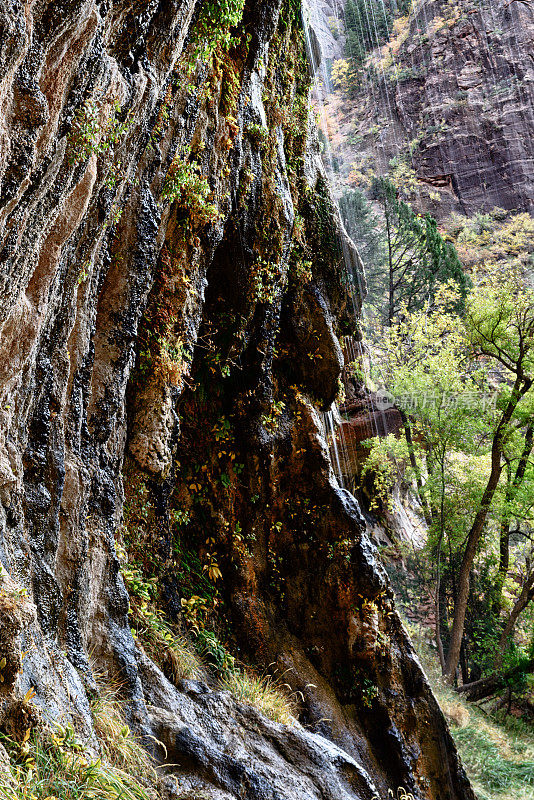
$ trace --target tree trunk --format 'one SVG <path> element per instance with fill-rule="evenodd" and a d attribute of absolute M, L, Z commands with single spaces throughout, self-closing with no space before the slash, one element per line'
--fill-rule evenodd
<path fill-rule="evenodd" d="M 497 617 L 500 613 L 502 602 L 502 591 L 509 566 L 509 545 L 511 514 L 510 504 L 514 499 L 523 481 L 528 463 L 534 444 L 534 427 L 531 423 L 526 429 L 524 445 L 513 480 L 511 476 L 511 469 L 508 464 L 507 485 L 505 499 L 505 506 L 501 523 L 500 538 L 500 555 L 496 586 L 496 598 L 493 610 Z"/>
<path fill-rule="evenodd" d="M 410 424 L 406 413 L 401 409 L 398 410 L 402 421 L 409 454 L 410 464 L 414 472 L 416 480 L 416 484 L 424 518 L 427 525 L 432 524 L 431 512 L 423 490 L 423 483 L 420 469 L 416 459 Z"/>
<path fill-rule="evenodd" d="M 502 454 L 502 438 L 514 412 L 520 400 L 531 387 L 532 380 L 517 376 L 512 393 L 506 407 L 503 412 L 492 441 L 491 462 L 491 472 L 477 512 L 467 538 L 467 543 L 462 560 L 458 577 L 458 583 L 451 636 L 447 658 L 445 677 L 449 683 L 453 683 L 459 659 L 468 601 L 471 569 L 477 551 L 478 545 L 496 489 L 498 485 L 502 470 L 501 458 Z"/>
<path fill-rule="evenodd" d="M 529 574 L 522 588 L 521 592 L 514 605 L 501 635 L 498 646 L 498 652 L 495 665 L 498 670 L 501 667 L 509 638 L 512 635 L 515 624 L 519 616 L 528 605 L 534 597 L 534 569 L 532 569 Z"/>
<path fill-rule="evenodd" d="M 441 545 L 443 537 L 443 527 L 440 532 L 437 548 L 436 585 L 435 594 L 435 634 L 438 653 L 442 675 L 445 671 L 445 658 L 443 645 L 441 635 L 441 607 L 440 602 L 441 582 L 440 567 Z"/>
<path fill-rule="evenodd" d="M 386 210 L 386 226 L 388 246 L 388 273 L 389 277 L 388 298 L 388 324 L 390 328 L 393 322 L 394 314 L 394 280 L 393 259 L 391 237 L 391 233 L 389 215 Z"/>
<path fill-rule="evenodd" d="M 507 475 L 506 480 L 505 503 L 501 521 L 499 541 L 499 565 L 496 579 L 495 594 L 495 601 L 493 605 L 493 612 L 496 617 L 500 617 L 500 612 L 502 605 L 502 592 L 509 566 L 509 547 L 511 514 L 510 513 L 509 504 L 512 499 L 512 486 L 511 467 L 507 463 Z"/>
<path fill-rule="evenodd" d="M 447 658 L 445 676 L 449 682 L 453 683 L 455 673 L 459 658 L 464 629 L 465 617 L 468 600 L 470 581 L 470 574 L 481 534 L 483 530 L 491 502 L 498 484 L 501 472 L 500 455 L 500 447 L 497 447 L 492 455 L 492 467 L 490 476 L 478 511 L 469 534 L 467 543 L 462 560 L 459 573 L 450 643 Z"/>
<path fill-rule="evenodd" d="M 473 701 L 477 701 L 493 695 L 505 688 L 508 684 L 509 680 L 523 673 L 530 673 L 534 672 L 534 658 L 524 664 L 516 666 L 506 672 L 501 674 L 497 673 L 471 683 L 461 685 L 456 690 L 458 693 L 465 694 L 468 700 Z"/>
<path fill-rule="evenodd" d="M 467 683 L 469 677 L 468 662 L 468 658 L 466 642 L 466 638 L 463 636 L 460 652 L 460 667 L 462 679 L 462 683 Z"/>

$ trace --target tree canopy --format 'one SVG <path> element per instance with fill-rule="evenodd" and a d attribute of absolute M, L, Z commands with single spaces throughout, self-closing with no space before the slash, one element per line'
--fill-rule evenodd
<path fill-rule="evenodd" d="M 383 332 L 378 361 L 380 376 L 392 393 L 403 417 L 404 428 L 399 438 L 373 442 L 370 461 L 375 471 L 391 471 L 391 459 L 404 461 L 405 479 L 413 483 L 429 528 L 427 549 L 430 559 L 436 611 L 436 641 L 444 674 L 453 682 L 464 650 L 464 682 L 468 681 L 473 669 L 505 664 L 516 648 L 510 636 L 519 618 L 534 597 L 534 553 L 530 553 L 534 521 L 534 389 L 534 290 L 524 286 L 524 277 L 515 270 L 495 268 L 480 276 L 463 301 L 465 309 L 460 313 L 458 285 L 453 281 L 439 284 L 433 298 L 412 311 L 405 302 L 397 319 Z M 529 545 L 512 553 L 518 538 Z M 472 582 L 474 565 L 478 564 L 475 588 Z M 481 596 L 480 581 L 487 587 Z M 504 602 L 504 586 L 510 599 Z M 382 476 L 380 486 L 388 486 Z"/>

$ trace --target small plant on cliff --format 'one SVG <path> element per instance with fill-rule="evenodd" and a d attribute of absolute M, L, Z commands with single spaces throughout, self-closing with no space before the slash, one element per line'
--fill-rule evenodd
<path fill-rule="evenodd" d="M 139 800 L 149 800 L 149 793 L 136 779 L 122 770 L 104 763 L 102 759 L 94 757 L 88 753 L 84 744 L 78 738 L 70 724 L 63 727 L 57 725 L 52 728 L 46 728 L 36 731 L 32 734 L 28 731 L 24 741 L 20 744 L 5 736 L 0 738 L 10 757 L 10 767 L 0 772 L 0 796 L 5 800 L 64 800 Z"/>
<path fill-rule="evenodd" d="M 252 123 L 247 126 L 246 130 L 248 134 L 252 141 L 259 145 L 263 145 L 266 141 L 268 137 L 268 130 L 264 126 L 254 123 Z"/>
<path fill-rule="evenodd" d="M 284 724 L 289 725 L 293 723 L 297 715 L 296 704 L 289 691 L 289 687 L 269 675 L 265 676 L 259 676 L 251 670 L 240 667 L 236 661 L 219 639 L 213 632 L 203 629 L 198 631 L 197 647 L 205 659 L 218 674 L 220 687 L 232 693 L 235 698 L 254 707 L 271 719 Z"/>
<path fill-rule="evenodd" d="M 218 48 L 227 50 L 236 43 L 236 37 L 232 36 L 232 31 L 241 21 L 246 0 L 205 0 L 202 6 L 200 14 L 196 24 L 193 36 L 195 47 L 194 56 L 203 60 L 208 60 Z"/>
<path fill-rule="evenodd" d="M 253 298 L 258 302 L 271 304 L 275 301 L 277 297 L 282 276 L 278 264 L 260 259 L 255 269 L 252 277 L 253 283 L 252 289 L 253 293 Z"/>
<path fill-rule="evenodd" d="M 390 433 L 387 437 L 383 438 L 376 437 L 362 442 L 364 446 L 369 447 L 369 451 L 362 469 L 362 480 L 369 476 L 373 482 L 373 495 L 370 507 L 374 510 L 379 509 L 382 502 L 384 508 L 391 510 L 393 506 L 393 489 L 403 477 L 408 480 L 412 476 L 405 465 L 409 463 L 409 452 L 406 442 Z"/>
<path fill-rule="evenodd" d="M 282 416 L 285 408 L 285 403 L 282 401 L 273 401 L 273 403 L 269 413 L 262 415 L 261 420 L 263 427 L 270 432 L 273 433 L 278 429 L 280 416 Z"/>
<path fill-rule="evenodd" d="M 177 340 L 173 343 L 170 336 L 161 336 L 157 338 L 157 357 L 153 358 L 151 366 L 155 374 L 158 374 L 165 383 L 175 386 L 180 386 L 188 367 L 190 360 L 189 354 L 184 348 L 182 340 Z"/>
<path fill-rule="evenodd" d="M 296 259 L 294 267 L 294 277 L 299 285 L 304 285 L 310 283 L 313 279 L 313 265 L 312 261 L 303 259 Z"/>
<path fill-rule="evenodd" d="M 384 798 L 384 800 L 415 800 L 414 795 L 406 790 L 404 787 L 398 787 L 396 792 L 393 792 L 393 790 L 389 789 L 387 794 L 387 798 Z M 381 800 L 380 795 L 376 794 L 372 800 Z"/>
<path fill-rule="evenodd" d="M 359 684 L 359 688 L 362 702 L 365 708 L 372 708 L 373 702 L 379 695 L 378 687 L 374 684 L 370 678 L 363 676 Z"/>
<path fill-rule="evenodd" d="M 130 120 L 128 116 L 123 123 L 118 118 L 121 108 L 118 102 L 114 102 L 112 115 L 103 123 L 101 119 L 101 106 L 94 99 L 90 98 L 76 112 L 71 132 L 68 141 L 67 157 L 70 165 L 74 166 L 85 161 L 93 154 L 99 155 L 107 151 L 119 141 L 126 133 L 130 125 Z M 107 180 L 116 183 L 118 178 L 114 171 Z"/>
<path fill-rule="evenodd" d="M 217 208 L 210 200 L 212 194 L 207 179 L 200 174 L 200 167 L 197 163 L 187 160 L 192 150 L 187 146 L 183 151 L 174 158 L 166 177 L 161 191 L 160 202 L 164 205 L 169 205 L 175 202 L 189 217 L 194 226 L 201 226 L 217 221 L 219 214 Z"/>

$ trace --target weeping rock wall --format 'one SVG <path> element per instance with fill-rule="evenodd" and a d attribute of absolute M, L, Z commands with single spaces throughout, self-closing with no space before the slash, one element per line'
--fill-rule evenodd
<path fill-rule="evenodd" d="M 1 7 L 0 234 L 2 238 L 0 314 L 0 650 L 6 661 L 0 693 L 0 725 L 19 736 L 37 712 L 21 697 L 33 686 L 36 707 L 51 717 L 71 717 L 83 734 L 92 735 L 88 696 L 94 689 L 94 668 L 120 674 L 131 726 L 164 742 L 183 788 L 219 798 L 361 798 L 404 786 L 418 798 L 462 800 L 473 798 L 445 723 L 393 607 L 392 595 L 353 498 L 335 485 L 317 414 L 335 396 L 343 360 L 337 336 L 354 333 L 358 298 L 352 295 L 342 267 L 342 234 L 326 188 L 308 110 L 308 81 L 297 4 L 275 0 L 247 3 L 231 49 L 219 48 L 210 68 L 193 63 L 194 34 L 202 9 L 192 0 L 165 2 L 69 2 L 4 3 Z M 237 651 L 261 667 L 275 662 L 301 697 L 301 725 L 289 730 L 199 682 L 170 683 L 134 642 L 128 620 L 128 598 L 114 541 L 130 545 L 159 588 L 158 602 L 173 623 L 183 624 L 182 600 L 191 598 L 183 579 L 184 552 L 192 553 L 212 571 L 221 616 Z M 343 243 L 355 270 L 359 260 L 347 242 Z"/>

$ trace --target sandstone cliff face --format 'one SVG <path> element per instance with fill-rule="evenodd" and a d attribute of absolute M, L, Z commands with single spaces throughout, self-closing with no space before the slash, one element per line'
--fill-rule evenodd
<path fill-rule="evenodd" d="M 534 14 L 531 4 L 515 0 L 493 0 L 485 2 L 446 2 L 442 0 L 417 0 L 407 23 L 395 26 L 389 45 L 373 54 L 371 69 L 363 79 L 362 88 L 340 115 L 347 146 L 352 140 L 352 155 L 344 148 L 340 155 L 345 161 L 342 169 L 348 171 L 352 160 L 364 171 L 369 167 L 381 173 L 388 171 L 390 160 L 402 153 L 416 173 L 424 209 L 441 219 L 454 211 L 470 216 L 477 211 L 498 208 L 530 212 L 534 204 L 534 169 L 531 143 L 534 135 Z M 332 50 L 331 42 L 325 40 L 326 50 Z"/>
<path fill-rule="evenodd" d="M 532 59 L 534 44 L 534 13 L 529 3 L 500 2 L 448 4 L 433 2 L 423 3 L 415 16 L 399 60 L 400 71 L 408 78 L 400 81 L 394 93 L 400 121 L 411 139 L 422 136 L 414 155 L 414 165 L 418 177 L 427 183 L 443 185 L 443 179 L 461 211 L 469 215 L 480 209 L 490 210 L 494 207 L 530 211 L 534 208 L 534 168 L 531 144 L 534 133 L 534 66 Z M 423 40 L 418 44 L 417 33 Z"/>
<path fill-rule="evenodd" d="M 2 727 L 16 735 L 12 720 L 35 712 L 19 698 L 33 686 L 36 704 L 49 716 L 70 715 L 84 734 L 92 735 L 88 693 L 94 690 L 93 667 L 120 674 L 132 726 L 163 741 L 184 788 L 221 798 L 368 798 L 401 784 L 420 798 L 473 798 L 446 727 L 394 609 L 386 577 L 376 560 L 354 499 L 335 485 L 316 411 L 332 402 L 343 362 L 337 336 L 354 333 L 358 299 L 347 284 L 343 251 L 356 271 L 359 259 L 341 233 L 326 187 L 307 110 L 307 83 L 303 41 L 295 4 L 269 0 L 247 3 L 236 41 L 229 51 L 219 50 L 210 70 L 194 62 L 194 27 L 201 11 L 195 2 L 78 2 L 6 3 L 1 10 L 0 230 L 2 238 L 0 340 L 0 559 L 4 567 L 0 597 L 0 649 L 6 660 L 0 703 Z M 301 715 L 308 728 L 285 729 L 199 682 L 172 685 L 135 644 L 128 621 L 128 601 L 115 543 L 116 537 L 143 552 L 160 589 L 160 601 L 173 623 L 182 621 L 181 558 L 186 550 L 219 566 L 218 596 L 236 645 L 261 667 L 275 661 L 302 694 Z M 132 511 L 141 497 L 144 504 L 138 519 Z"/>

